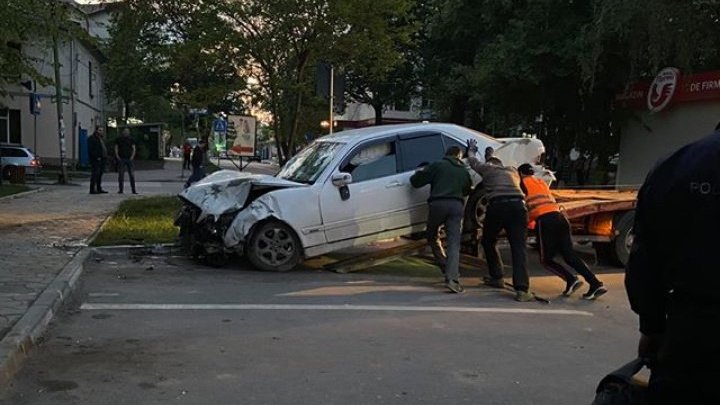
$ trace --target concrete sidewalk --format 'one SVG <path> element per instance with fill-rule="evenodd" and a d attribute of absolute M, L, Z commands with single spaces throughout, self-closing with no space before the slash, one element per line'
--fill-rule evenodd
<path fill-rule="evenodd" d="M 38 192 L 25 194 L 20 197 L 0 200 L 0 384 L 10 378 L 21 362 L 22 358 L 33 345 L 62 303 L 67 298 L 82 270 L 82 266 L 88 249 L 84 249 L 101 225 L 123 200 L 153 195 L 174 195 L 183 189 L 183 184 L 189 175 L 188 170 L 182 173 L 180 160 L 166 160 L 164 169 L 139 171 L 135 174 L 139 196 L 131 194 L 127 178 L 125 186 L 126 194 L 118 194 L 117 173 L 108 173 L 103 176 L 103 187 L 109 194 L 90 195 L 88 180 L 77 178 L 71 185 L 61 186 L 45 184 L 41 185 L 30 184 L 31 187 L 43 187 Z M 267 165 L 256 164 L 248 168 L 249 172 L 268 172 Z"/>

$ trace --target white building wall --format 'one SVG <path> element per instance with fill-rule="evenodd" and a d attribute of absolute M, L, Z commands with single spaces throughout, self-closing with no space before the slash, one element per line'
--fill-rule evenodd
<path fill-rule="evenodd" d="M 620 157 L 618 166 L 617 185 L 641 185 L 647 174 L 657 161 L 685 145 L 712 133 L 720 120 L 720 102 L 715 100 L 704 102 L 690 102 L 674 106 L 667 110 L 656 113 L 641 113 L 638 120 L 631 119 L 623 128 L 620 140 Z"/>
<path fill-rule="evenodd" d="M 97 123 L 104 125 L 104 96 L 102 71 L 97 56 L 91 52 L 89 48 L 77 41 L 71 41 L 61 45 L 59 49 L 59 57 L 61 65 L 60 76 L 64 90 L 63 111 L 65 130 L 65 157 L 73 161 L 79 159 L 79 128 L 85 128 L 91 133 Z M 57 111 L 54 85 L 38 86 L 37 93 L 41 95 L 41 113 L 35 117 L 30 112 L 29 97 L 30 91 L 19 85 L 8 87 L 9 96 L 0 101 L 10 109 L 19 109 L 21 116 L 21 138 L 24 145 L 33 149 L 46 163 L 55 164 L 59 162 L 60 151 L 57 122 Z M 51 47 L 28 46 L 23 49 L 27 54 L 37 60 L 36 65 L 38 72 L 54 82 L 53 52 Z M 93 97 L 90 97 L 89 69 L 91 65 L 94 72 L 93 83 Z"/>

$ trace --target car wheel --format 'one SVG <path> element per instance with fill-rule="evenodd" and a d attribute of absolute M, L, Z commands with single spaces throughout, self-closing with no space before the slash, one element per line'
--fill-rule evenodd
<path fill-rule="evenodd" d="M 479 184 L 470 195 L 467 201 L 465 209 L 463 225 L 464 232 L 478 232 L 478 235 L 481 235 L 487 204 L 486 194 L 484 189 Z"/>
<path fill-rule="evenodd" d="M 251 233 L 246 250 L 247 257 L 254 266 L 261 270 L 282 272 L 291 270 L 297 266 L 301 260 L 301 247 L 300 242 L 294 231 L 287 225 L 279 221 L 271 220 L 257 225 Z"/>
<path fill-rule="evenodd" d="M 17 170 L 18 169 L 12 166 L 8 166 L 3 169 L 2 174 L 4 180 L 12 180 L 15 176 Z"/>

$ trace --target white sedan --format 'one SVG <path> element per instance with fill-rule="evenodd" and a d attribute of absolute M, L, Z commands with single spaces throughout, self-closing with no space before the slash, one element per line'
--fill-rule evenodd
<path fill-rule="evenodd" d="M 184 246 L 196 256 L 204 257 L 210 264 L 222 264 L 231 253 L 245 254 L 256 267 L 264 270 L 283 271 L 292 269 L 304 259 L 345 248 L 424 231 L 427 214 L 428 187 L 414 189 L 408 180 L 418 166 L 440 160 L 449 146 L 458 146 L 464 150 L 468 139 L 476 139 L 481 152 L 490 145 L 505 165 L 537 164 L 545 149 L 540 140 L 525 138 L 496 139 L 482 133 L 452 124 L 418 123 L 412 124 L 377 126 L 346 131 L 319 138 L 292 158 L 276 176 L 260 175 L 225 170 L 214 173 L 179 194 L 185 205 L 176 223 L 180 226 Z M 476 209 L 468 204 L 467 210 L 474 219 Z M 481 178 L 471 171 L 476 185 Z"/>

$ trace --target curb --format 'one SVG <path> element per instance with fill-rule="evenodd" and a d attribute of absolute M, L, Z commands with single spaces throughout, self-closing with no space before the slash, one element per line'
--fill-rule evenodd
<path fill-rule="evenodd" d="M 0 197 L 0 201 L 13 199 L 36 193 L 44 190 L 44 188 L 43 187 L 39 187 L 34 189 L 2 197 Z"/>
<path fill-rule="evenodd" d="M 8 333 L 0 342 L 0 386 L 5 386 L 19 369 L 31 350 L 36 344 L 63 303 L 69 299 L 84 268 L 84 263 L 91 251 L 87 248 L 82 248 L 38 297 Z"/>

